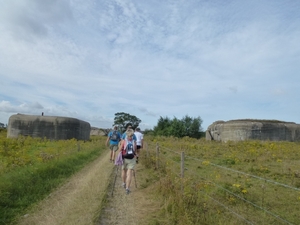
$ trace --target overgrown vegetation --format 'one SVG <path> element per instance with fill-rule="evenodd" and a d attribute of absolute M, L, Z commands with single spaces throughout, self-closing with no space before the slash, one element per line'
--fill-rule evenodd
<path fill-rule="evenodd" d="M 241 224 L 300 224 L 298 213 L 300 209 L 300 143 L 290 142 L 252 141 L 222 143 L 207 141 L 203 139 L 167 137 L 145 135 L 145 147 L 142 151 L 141 161 L 152 173 L 142 182 L 141 187 L 147 187 L 155 182 L 157 197 L 163 201 L 161 207 L 148 223 L 150 224 Z M 46 196 L 55 188 L 64 182 L 66 178 L 102 153 L 106 137 L 99 137 L 87 142 L 73 140 L 63 141 L 51 141 L 44 139 L 35 139 L 28 137 L 20 137 L 16 139 L 6 139 L 6 130 L 1 130 L 0 135 L 0 224 L 9 224 L 14 222 L 14 218 L 24 214 L 28 208 Z M 180 160 L 184 151 L 184 161 Z M 184 171 L 180 169 L 184 164 Z"/>
<path fill-rule="evenodd" d="M 148 151 L 143 152 L 147 158 L 145 162 L 149 168 L 155 168 L 160 178 L 156 193 L 163 197 L 164 203 L 159 218 L 154 219 L 150 224 L 282 224 L 300 224 L 300 219 L 298 215 L 300 208 L 300 143 L 288 142 L 255 141 L 233 142 L 224 143 L 207 141 L 202 139 L 163 137 L 145 136 L 148 144 Z M 184 151 L 184 171 L 181 171 L 181 157 Z M 156 151 L 159 146 L 159 156 L 156 155 Z"/>
<path fill-rule="evenodd" d="M 105 148 L 104 143 L 104 137 L 94 137 L 89 141 L 78 141 L 74 139 L 61 141 L 51 141 L 46 139 L 26 137 L 20 137 L 17 139 L 6 139 L 6 130 L 1 130 L 0 133 L 0 224 L 11 224 L 19 216 L 24 214 L 28 208 L 42 199 L 61 184 L 69 177 L 73 174 L 78 171 L 101 154 Z"/>
<path fill-rule="evenodd" d="M 202 125 L 202 120 L 200 117 L 194 118 L 191 117 L 187 115 L 181 119 L 178 119 L 175 117 L 171 119 L 167 117 L 163 118 L 164 117 L 160 117 L 156 126 L 154 127 L 153 134 L 157 136 L 171 136 L 181 138 L 187 136 L 187 137 L 198 138 L 202 137 L 204 134 L 202 131 L 201 123 Z"/>

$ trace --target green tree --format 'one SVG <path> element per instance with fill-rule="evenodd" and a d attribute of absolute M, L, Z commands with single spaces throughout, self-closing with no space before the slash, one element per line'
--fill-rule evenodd
<path fill-rule="evenodd" d="M 115 113 L 114 124 L 114 125 L 118 126 L 121 131 L 123 132 L 125 131 L 127 126 L 130 125 L 134 128 L 133 129 L 137 128 L 141 122 L 141 120 L 135 116 L 124 112 L 117 112 L 119 113 Z"/>
<path fill-rule="evenodd" d="M 202 120 L 200 117 L 194 118 L 190 117 L 187 115 L 180 120 L 175 117 L 172 120 L 167 117 L 163 118 L 164 117 L 160 117 L 157 124 L 154 128 L 154 132 L 153 130 L 154 135 L 168 136 L 172 136 L 181 138 L 182 137 L 187 136 L 195 138 L 200 138 L 202 135 L 202 127 L 201 129 Z"/>
<path fill-rule="evenodd" d="M 168 136 L 170 135 L 170 130 L 172 121 L 167 117 L 163 118 L 164 117 L 160 117 L 156 126 L 155 126 L 153 131 L 155 135 Z"/>
<path fill-rule="evenodd" d="M 180 120 L 175 117 L 172 121 L 170 129 L 170 132 L 172 136 L 180 138 L 186 136 L 185 125 L 183 120 Z"/>
<path fill-rule="evenodd" d="M 189 130 L 189 135 L 187 136 L 194 138 L 200 138 L 202 136 L 203 130 L 201 126 L 202 122 L 203 122 L 201 118 L 199 117 L 195 118 L 193 118 L 190 125 Z"/>

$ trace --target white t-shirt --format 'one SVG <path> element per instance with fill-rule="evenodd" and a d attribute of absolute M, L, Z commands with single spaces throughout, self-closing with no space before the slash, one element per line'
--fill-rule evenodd
<path fill-rule="evenodd" d="M 136 137 L 136 144 L 140 146 L 142 145 L 143 134 L 137 131 L 134 132 L 134 133 Z"/>

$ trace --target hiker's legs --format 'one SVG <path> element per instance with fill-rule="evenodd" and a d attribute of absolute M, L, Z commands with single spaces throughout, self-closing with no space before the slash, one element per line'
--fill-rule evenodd
<path fill-rule="evenodd" d="M 115 160 L 115 151 L 113 149 L 111 158 L 114 162 Z"/>
<path fill-rule="evenodd" d="M 110 153 L 110 160 L 114 159 L 112 158 L 113 156 L 113 145 L 111 143 L 109 146 L 111 152 Z"/>
<path fill-rule="evenodd" d="M 126 189 L 129 189 L 130 187 L 132 176 L 132 169 L 128 169 L 127 171 L 126 178 Z"/>
<path fill-rule="evenodd" d="M 113 152 L 115 151 L 111 150 L 110 156 L 110 160 L 114 159 L 112 158 L 113 156 Z"/>
<path fill-rule="evenodd" d="M 141 145 L 137 145 L 137 153 L 139 154 L 140 153 Z"/>
<path fill-rule="evenodd" d="M 132 159 L 125 159 L 124 161 L 127 169 L 126 174 L 126 189 L 128 189 L 129 190 L 131 182 L 132 177 L 132 173 L 136 164 L 136 159 L 134 158 Z"/>
<path fill-rule="evenodd" d="M 118 149 L 118 144 L 114 144 L 110 145 L 111 152 L 110 157 L 110 159 L 114 161 L 115 159 L 115 157 L 116 153 L 115 153 Z"/>
<path fill-rule="evenodd" d="M 136 157 L 136 161 L 138 164 L 138 162 L 140 151 L 141 146 L 139 145 L 137 145 L 137 149 L 136 152 L 137 152 Z"/>
<path fill-rule="evenodd" d="M 127 173 L 128 170 L 126 169 L 122 169 L 122 178 L 123 184 L 126 183 L 126 179 Z"/>

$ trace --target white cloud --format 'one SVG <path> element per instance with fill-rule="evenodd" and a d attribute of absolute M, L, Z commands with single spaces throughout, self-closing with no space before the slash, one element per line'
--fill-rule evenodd
<path fill-rule="evenodd" d="M 127 112 L 141 118 L 144 128 L 150 128 L 157 124 L 159 116 L 165 116 L 181 118 L 186 115 L 202 118 L 204 130 L 214 121 L 243 118 L 274 119 L 299 122 L 298 96 L 300 48 L 299 42 L 300 34 L 300 19 L 299 15 L 300 3 L 276 1 L 257 1 L 245 2 L 236 0 L 223 4 L 218 1 L 181 1 L 173 2 L 125 0 L 83 1 L 74 0 L 50 1 L 27 0 L 21 1 L 14 0 L 3 3 L 0 12 L 0 78 L 0 122 L 6 122 L 11 114 L 17 113 L 40 114 L 43 109 L 44 114 L 76 117 L 90 122 L 92 126 L 100 126 L 111 127 L 116 112 Z"/>

